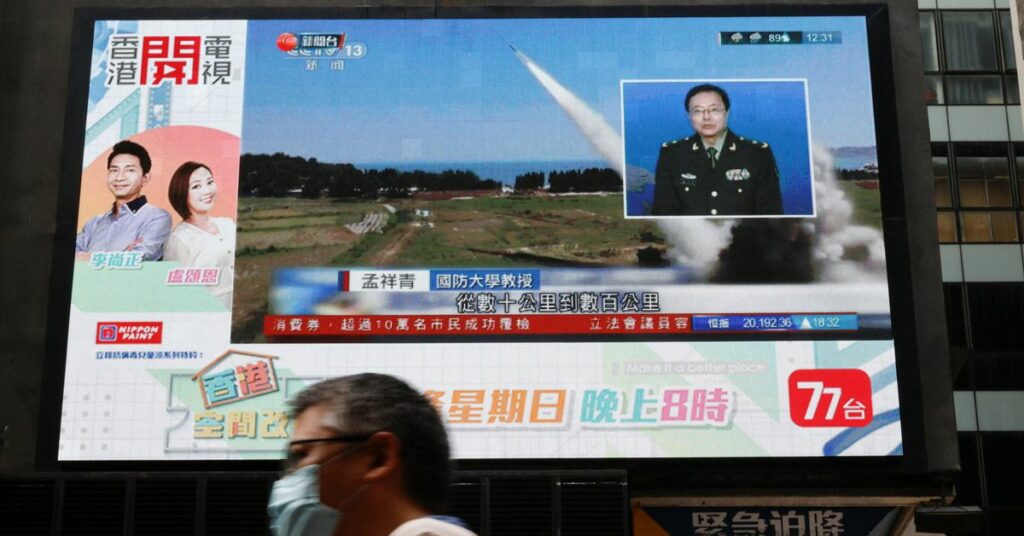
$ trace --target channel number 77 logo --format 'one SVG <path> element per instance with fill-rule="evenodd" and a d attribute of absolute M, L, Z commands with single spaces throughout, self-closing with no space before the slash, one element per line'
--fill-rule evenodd
<path fill-rule="evenodd" d="M 807 369 L 794 371 L 788 379 L 789 391 L 790 415 L 793 422 L 801 427 L 862 427 L 868 425 L 873 419 L 871 380 L 865 372 L 857 369 Z"/>

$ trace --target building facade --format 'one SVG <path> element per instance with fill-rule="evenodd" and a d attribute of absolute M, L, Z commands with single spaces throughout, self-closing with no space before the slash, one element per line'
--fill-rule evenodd
<path fill-rule="evenodd" d="M 951 348 L 962 473 L 957 486 L 956 504 L 980 506 L 985 513 L 988 534 L 1018 533 L 1024 521 L 1024 470 L 1018 459 L 1024 448 L 1024 266 L 1022 259 L 1022 209 L 1024 205 L 1024 143 L 1011 6 L 1006 0 L 919 0 L 919 10 L 924 67 L 924 97 L 928 105 L 936 204 L 949 341 Z"/>

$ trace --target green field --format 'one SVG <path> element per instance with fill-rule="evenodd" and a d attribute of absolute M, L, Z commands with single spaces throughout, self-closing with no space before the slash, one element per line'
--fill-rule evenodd
<path fill-rule="evenodd" d="M 664 237 L 653 221 L 624 220 L 621 194 L 606 195 L 485 197 L 443 200 L 336 201 L 325 199 L 265 198 L 241 198 L 239 205 L 233 340 L 240 341 L 256 339 L 266 307 L 272 270 L 288 267 L 349 266 L 411 267 L 416 266 L 532 267 L 547 266 L 637 266 L 637 250 L 651 247 L 664 249 Z M 378 222 L 368 232 L 351 226 L 368 219 Z"/>
<path fill-rule="evenodd" d="M 533 267 L 638 266 L 638 250 L 667 251 L 666 239 L 654 220 L 624 220 L 621 194 L 562 196 L 495 196 L 442 200 L 405 199 L 382 201 L 279 198 L 241 198 L 239 205 L 233 340 L 243 342 L 257 339 L 267 307 L 269 285 L 274 269 L 293 267 Z M 839 182 L 853 206 L 852 223 L 881 228 L 879 190 L 865 188 L 852 181 Z M 361 222 L 369 222 L 364 229 L 355 226 Z"/>
<path fill-rule="evenodd" d="M 882 217 L 880 199 L 880 193 L 878 189 L 868 189 L 857 185 L 856 181 L 839 181 L 839 185 L 853 206 L 854 210 L 851 219 L 854 224 L 867 226 L 882 230 Z"/>

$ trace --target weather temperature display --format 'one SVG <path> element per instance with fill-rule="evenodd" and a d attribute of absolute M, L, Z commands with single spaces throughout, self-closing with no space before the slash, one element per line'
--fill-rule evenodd
<path fill-rule="evenodd" d="M 842 33 L 837 31 L 732 31 L 730 32 L 720 32 L 719 36 L 720 44 L 725 45 L 778 45 L 801 44 L 842 44 Z"/>

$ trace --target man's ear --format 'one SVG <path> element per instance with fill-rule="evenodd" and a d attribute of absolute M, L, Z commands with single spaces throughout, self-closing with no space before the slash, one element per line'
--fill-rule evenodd
<path fill-rule="evenodd" d="M 398 471 L 401 463 L 400 457 L 401 453 L 401 443 L 398 437 L 391 432 L 381 431 L 372 435 L 368 441 L 368 447 L 371 457 L 371 468 L 363 478 L 368 481 L 376 481 L 387 477 Z"/>
<path fill-rule="evenodd" d="M 141 183 L 143 186 L 147 184 L 151 178 L 151 173 L 152 172 L 143 174 L 142 178 Z"/>

